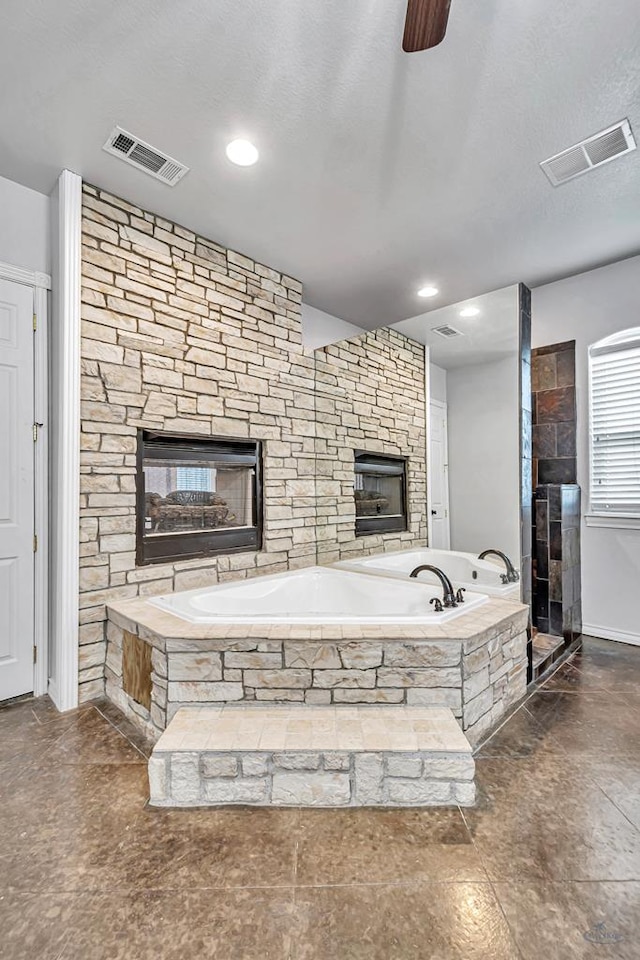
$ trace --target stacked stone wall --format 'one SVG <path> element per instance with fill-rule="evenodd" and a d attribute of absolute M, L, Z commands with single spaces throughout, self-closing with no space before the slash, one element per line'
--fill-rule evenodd
<path fill-rule="evenodd" d="M 80 615 L 79 681 L 81 701 L 103 694 L 106 652 L 106 603 L 282 571 L 372 550 L 391 549 L 426 540 L 424 397 L 424 357 L 422 348 L 401 335 L 384 330 L 315 354 L 302 345 L 301 316 L 302 286 L 298 281 L 87 184 L 83 189 L 82 257 Z M 138 428 L 207 436 L 249 438 L 263 442 L 264 494 L 263 550 L 168 563 L 136 566 L 136 449 Z M 358 447 L 410 456 L 411 529 L 405 534 L 354 539 L 353 450 Z"/>
<path fill-rule="evenodd" d="M 474 762 L 471 755 L 442 753 L 430 755 L 376 752 L 309 752 L 209 753 L 185 752 L 154 756 L 149 761 L 151 804 L 159 806 L 258 805 L 307 807 L 473 805 L 475 799 Z"/>
<path fill-rule="evenodd" d="M 319 562 L 324 563 L 427 544 L 426 485 L 426 427 L 424 346 L 389 328 L 383 328 L 354 339 L 333 344 L 316 351 L 317 459 L 317 533 Z M 401 456 L 407 460 L 407 529 L 401 532 L 356 536 L 353 465 L 353 449 L 362 449 L 369 453 Z"/>

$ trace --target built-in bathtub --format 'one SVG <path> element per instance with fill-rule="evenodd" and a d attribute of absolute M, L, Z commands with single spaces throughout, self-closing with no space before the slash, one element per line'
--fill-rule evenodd
<path fill-rule="evenodd" d="M 312 706 L 373 705 L 449 708 L 473 744 L 525 693 L 528 607 L 496 597 L 482 598 L 469 591 L 465 604 L 438 614 L 429 601 L 443 593 L 439 585 L 324 567 L 299 570 L 271 576 L 249 578 L 155 598 L 142 597 L 108 603 L 106 695 L 151 737 L 157 739 L 180 708 L 187 706 L 233 703 L 296 703 Z"/>
<path fill-rule="evenodd" d="M 415 581 L 401 583 L 391 578 L 374 578 L 365 573 L 322 567 L 310 567 L 295 571 L 164 595 L 150 599 L 150 603 L 190 623 L 213 624 L 219 623 L 246 624 L 294 624 L 438 625 L 468 613 L 487 602 L 487 596 L 479 592 L 467 591 L 463 604 L 437 612 L 434 608 L 436 598 L 443 598 L 441 585 Z"/>
<path fill-rule="evenodd" d="M 503 583 L 500 576 L 507 572 L 502 561 L 479 560 L 475 554 L 470 553 L 422 548 L 382 554 L 338 562 L 332 566 L 340 569 L 406 580 L 414 569 L 419 565 L 428 564 L 440 567 L 456 588 L 463 587 L 469 597 L 472 592 L 519 601 L 520 597 L 520 583 Z M 439 582 L 435 574 L 425 571 L 417 575 L 421 581 L 435 586 Z"/>

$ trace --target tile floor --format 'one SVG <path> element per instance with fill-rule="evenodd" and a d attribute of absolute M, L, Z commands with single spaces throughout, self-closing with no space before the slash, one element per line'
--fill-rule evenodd
<path fill-rule="evenodd" d="M 540 687 L 476 755 L 480 802 L 475 810 L 280 810 L 258 809 L 154 810 L 146 807 L 145 746 L 107 703 L 88 705 L 71 715 L 59 716 L 46 700 L 23 702 L 0 709 L 0 957 L 4 960 L 195 960 L 566 960 L 638 960 L 640 956 L 640 649 L 588 639 L 583 650 Z"/>

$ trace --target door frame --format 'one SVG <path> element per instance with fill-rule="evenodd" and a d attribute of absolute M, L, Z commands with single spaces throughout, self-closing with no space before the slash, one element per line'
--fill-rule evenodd
<path fill-rule="evenodd" d="M 48 692 L 48 647 L 49 625 L 48 600 L 48 527 L 49 523 L 48 480 L 49 417 L 48 410 L 48 292 L 51 288 L 51 277 L 47 274 L 28 270 L 0 261 L 0 279 L 28 286 L 33 289 L 34 355 L 34 423 L 41 424 L 38 428 L 38 438 L 34 445 L 34 535 L 37 539 L 37 548 L 34 552 L 34 665 L 33 688 L 34 696 L 42 696 Z"/>
<path fill-rule="evenodd" d="M 50 372 L 50 403 L 53 426 L 49 448 L 51 495 L 55 523 L 50 526 L 50 619 L 49 628 L 51 648 L 54 652 L 53 675 L 49 677 L 48 693 L 59 711 L 66 711 L 78 707 L 79 615 L 80 435 L 81 243 L 82 178 L 69 170 L 62 170 L 51 196 L 52 230 L 52 270 L 54 279 L 51 303 L 50 350 L 52 361 Z"/>
<path fill-rule="evenodd" d="M 450 510 L 449 497 L 448 470 L 448 437 L 445 429 L 444 439 L 445 455 L 445 462 L 443 462 L 444 472 L 444 494 L 446 517 L 447 522 L 449 549 L 451 549 Z M 428 397 L 427 402 L 428 407 L 427 426 L 428 463 L 430 463 L 431 457 L 432 423 L 432 418 L 431 409 L 433 406 L 445 411 L 445 422 L 446 424 L 447 402 Z M 433 533 L 431 509 L 431 483 L 428 483 L 427 490 L 427 508 L 428 538 L 429 546 L 432 546 L 433 538 Z"/>

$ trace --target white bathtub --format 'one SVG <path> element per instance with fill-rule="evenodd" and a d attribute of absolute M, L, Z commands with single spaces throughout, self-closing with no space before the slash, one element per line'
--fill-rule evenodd
<path fill-rule="evenodd" d="M 489 559 L 478 560 L 476 554 L 423 548 L 383 554 L 340 562 L 333 565 L 335 568 L 402 579 L 407 579 L 414 568 L 423 564 L 430 564 L 439 567 L 449 577 L 455 588 L 464 587 L 466 591 L 475 591 L 493 596 L 516 600 L 520 600 L 520 583 L 502 584 L 500 575 L 506 573 L 505 565 L 497 557 L 495 562 Z M 420 581 L 434 585 L 439 582 L 435 574 L 426 571 L 419 574 Z"/>
<path fill-rule="evenodd" d="M 301 570 L 159 596 L 148 600 L 152 604 L 184 620 L 195 623 L 266 624 L 298 623 L 317 624 L 438 624 L 462 615 L 486 602 L 488 596 L 472 592 L 467 593 L 464 604 L 436 613 L 429 601 L 434 597 L 442 597 L 442 588 L 433 584 L 379 577 L 327 567 L 309 567 Z"/>

